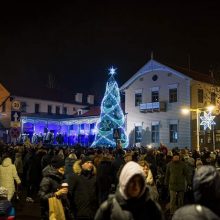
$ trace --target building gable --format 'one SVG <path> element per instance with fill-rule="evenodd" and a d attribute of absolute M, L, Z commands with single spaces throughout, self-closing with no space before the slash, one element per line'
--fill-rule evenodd
<path fill-rule="evenodd" d="M 152 59 L 149 61 L 131 77 L 128 81 L 123 84 L 120 89 L 122 91 L 132 84 L 136 79 L 144 75 L 145 74 L 149 73 L 153 71 L 160 71 L 169 72 L 181 78 L 188 79 L 193 79 L 189 77 L 188 76 L 173 69 L 154 60 Z"/>

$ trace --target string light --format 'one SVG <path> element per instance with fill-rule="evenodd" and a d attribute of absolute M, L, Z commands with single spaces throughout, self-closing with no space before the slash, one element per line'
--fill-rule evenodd
<path fill-rule="evenodd" d="M 110 67 L 109 72 L 110 77 L 106 85 L 106 88 L 104 96 L 101 105 L 101 113 L 99 118 L 96 124 L 96 131 L 95 139 L 92 145 L 93 146 L 111 146 L 115 147 L 116 145 L 115 139 L 113 137 L 113 129 L 117 128 L 121 130 L 121 135 L 120 140 L 122 147 L 127 147 L 128 145 L 128 138 L 125 132 L 125 120 L 123 112 L 120 105 L 120 94 L 117 82 L 115 81 L 114 76 L 116 72 L 116 68 Z"/>

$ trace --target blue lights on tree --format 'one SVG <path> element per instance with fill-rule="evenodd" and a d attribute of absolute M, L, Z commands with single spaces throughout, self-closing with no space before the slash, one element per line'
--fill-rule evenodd
<path fill-rule="evenodd" d="M 120 94 L 119 90 L 118 85 L 114 78 L 116 71 L 117 70 L 112 67 L 109 69 L 109 73 L 110 77 L 107 82 L 106 86 L 106 90 L 101 105 L 101 113 L 99 118 L 96 124 L 96 134 L 95 139 L 92 145 L 92 146 L 96 146 L 115 147 L 116 145 L 116 141 L 113 136 L 113 129 L 119 129 L 120 131 L 120 138 L 119 138 L 121 145 L 123 148 L 128 146 L 128 138 L 125 132 L 125 119 L 120 103 Z"/>

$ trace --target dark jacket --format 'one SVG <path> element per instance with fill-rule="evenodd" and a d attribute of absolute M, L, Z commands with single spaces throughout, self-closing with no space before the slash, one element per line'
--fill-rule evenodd
<path fill-rule="evenodd" d="M 74 171 L 75 175 L 70 175 L 67 179 L 69 186 L 70 203 L 74 214 L 77 217 L 82 217 L 93 218 L 98 208 L 97 194 L 96 177 L 94 174 L 94 172 L 90 172 L 82 170 L 80 164 L 80 160 L 75 162 L 74 166 L 75 170 Z"/>
<path fill-rule="evenodd" d="M 48 199 L 48 198 L 53 197 L 55 192 L 57 191 L 60 186 L 63 179 L 63 177 L 56 169 L 49 165 L 50 166 L 45 167 L 43 171 L 42 172 L 43 178 L 40 184 L 39 197 L 40 197 L 41 207 L 42 216 L 44 219 L 48 219 L 49 212 Z"/>
<path fill-rule="evenodd" d="M 97 220 L 141 220 L 146 219 L 159 220 L 163 219 L 163 215 L 160 209 L 159 205 L 152 200 L 149 195 L 149 188 L 145 184 L 145 175 L 142 168 L 136 162 L 130 161 L 124 166 L 121 172 L 119 179 L 119 186 L 115 194 L 110 196 L 109 199 L 104 202 L 99 208 L 94 219 Z M 138 197 L 134 198 L 129 198 L 127 194 L 127 185 L 132 177 L 136 175 L 140 175 L 143 181 L 143 186 Z"/>
<path fill-rule="evenodd" d="M 220 173 L 212 166 L 210 166 L 206 165 L 208 166 L 203 166 L 198 169 L 195 173 L 193 181 L 193 185 L 194 197 L 195 202 L 196 202 L 207 207 L 217 214 L 220 218 L 220 210 L 219 206 L 220 202 Z"/>
<path fill-rule="evenodd" d="M 189 178 L 189 177 L 186 164 L 182 161 L 171 161 L 171 162 L 167 164 L 165 180 L 165 185 L 169 186 L 169 190 L 178 192 L 179 191 L 185 191 L 186 187 L 186 182 L 189 183 L 191 182 Z"/>
<path fill-rule="evenodd" d="M 97 168 L 97 183 L 99 200 L 99 204 L 100 204 L 107 199 L 109 194 L 110 194 L 112 188 L 112 184 L 114 184 L 113 171 L 112 164 L 110 160 L 104 159 L 99 163 L 99 164 Z"/>

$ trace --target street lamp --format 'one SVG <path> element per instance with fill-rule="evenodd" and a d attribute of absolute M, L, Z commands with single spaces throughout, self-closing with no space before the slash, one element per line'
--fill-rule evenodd
<path fill-rule="evenodd" d="M 213 120 L 215 116 L 211 116 L 211 112 L 214 110 L 215 106 L 210 105 L 205 108 L 198 108 L 194 109 L 190 108 L 185 108 L 181 109 L 182 113 L 185 114 L 185 115 L 190 113 L 191 112 L 196 112 L 196 150 L 199 151 L 200 149 L 200 137 L 199 139 L 200 129 L 200 118 L 204 121 L 202 121 L 201 125 L 207 126 L 205 128 L 205 130 L 208 126 L 211 129 L 210 125 L 214 125 L 215 123 Z M 203 120 L 203 117 L 204 116 L 200 117 L 200 114 L 203 109 L 204 112 L 206 108 L 207 109 L 209 113 L 205 113 L 205 116 Z M 214 134 L 213 135 L 213 148 L 215 148 L 215 147 Z M 210 119 L 208 121 L 204 120 L 206 119 Z M 206 117 L 209 116 L 211 117 Z"/>

